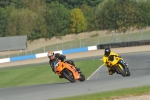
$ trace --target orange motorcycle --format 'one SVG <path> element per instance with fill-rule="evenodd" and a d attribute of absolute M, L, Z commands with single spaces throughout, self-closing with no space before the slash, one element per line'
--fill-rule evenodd
<path fill-rule="evenodd" d="M 64 78 L 65 78 L 71 82 L 72 82 L 72 83 L 76 81 L 76 80 L 83 81 L 85 80 L 85 76 L 81 73 L 78 72 L 74 66 L 66 62 L 61 62 L 60 60 L 56 60 L 54 63 L 54 69 L 55 73 L 59 74 L 58 75 L 63 77 Z"/>

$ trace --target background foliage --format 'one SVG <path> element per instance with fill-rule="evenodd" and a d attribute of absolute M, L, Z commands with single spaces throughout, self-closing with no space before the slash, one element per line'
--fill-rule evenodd
<path fill-rule="evenodd" d="M 84 31 L 107 30 L 115 30 L 119 32 L 126 32 L 128 29 L 133 28 L 137 28 L 141 29 L 146 27 L 150 25 L 150 0 L 95 0 L 94 1 L 88 0 L 0 0 L 0 35 L 1 37 L 21 35 L 27 35 L 29 40 L 33 40 L 41 38 L 49 39 L 54 36 L 60 37 L 69 34 L 77 34 Z"/>

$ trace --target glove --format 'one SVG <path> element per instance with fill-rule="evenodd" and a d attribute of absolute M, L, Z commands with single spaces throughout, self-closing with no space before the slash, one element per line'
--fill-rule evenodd
<path fill-rule="evenodd" d="M 117 55 L 114 57 L 117 57 L 121 58 L 122 57 L 118 55 L 118 57 Z"/>

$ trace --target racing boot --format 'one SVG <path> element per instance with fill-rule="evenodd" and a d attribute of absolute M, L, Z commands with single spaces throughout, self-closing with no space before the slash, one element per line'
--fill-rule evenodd
<path fill-rule="evenodd" d="M 111 70 L 107 71 L 109 72 L 109 75 L 113 75 L 115 73 Z"/>
<path fill-rule="evenodd" d="M 116 68 L 112 67 L 111 70 L 114 75 L 115 71 L 118 75 L 119 73 L 114 69 Z"/>
<path fill-rule="evenodd" d="M 75 67 L 79 74 L 82 74 L 82 71 L 81 73 L 80 68 Z"/>

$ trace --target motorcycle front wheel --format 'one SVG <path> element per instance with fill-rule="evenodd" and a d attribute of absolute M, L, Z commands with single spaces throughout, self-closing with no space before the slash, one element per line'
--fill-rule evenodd
<path fill-rule="evenodd" d="M 117 71 L 124 77 L 126 76 L 126 73 L 124 69 L 122 68 L 121 67 L 123 66 L 119 67 L 121 66 L 116 66 Z"/>
<path fill-rule="evenodd" d="M 127 68 L 127 71 L 126 76 L 130 76 L 131 74 L 129 70 L 129 68 Z"/>
<path fill-rule="evenodd" d="M 64 70 L 60 73 L 68 80 L 72 83 L 76 82 L 75 81 L 73 75 L 71 71 L 67 69 Z"/>

